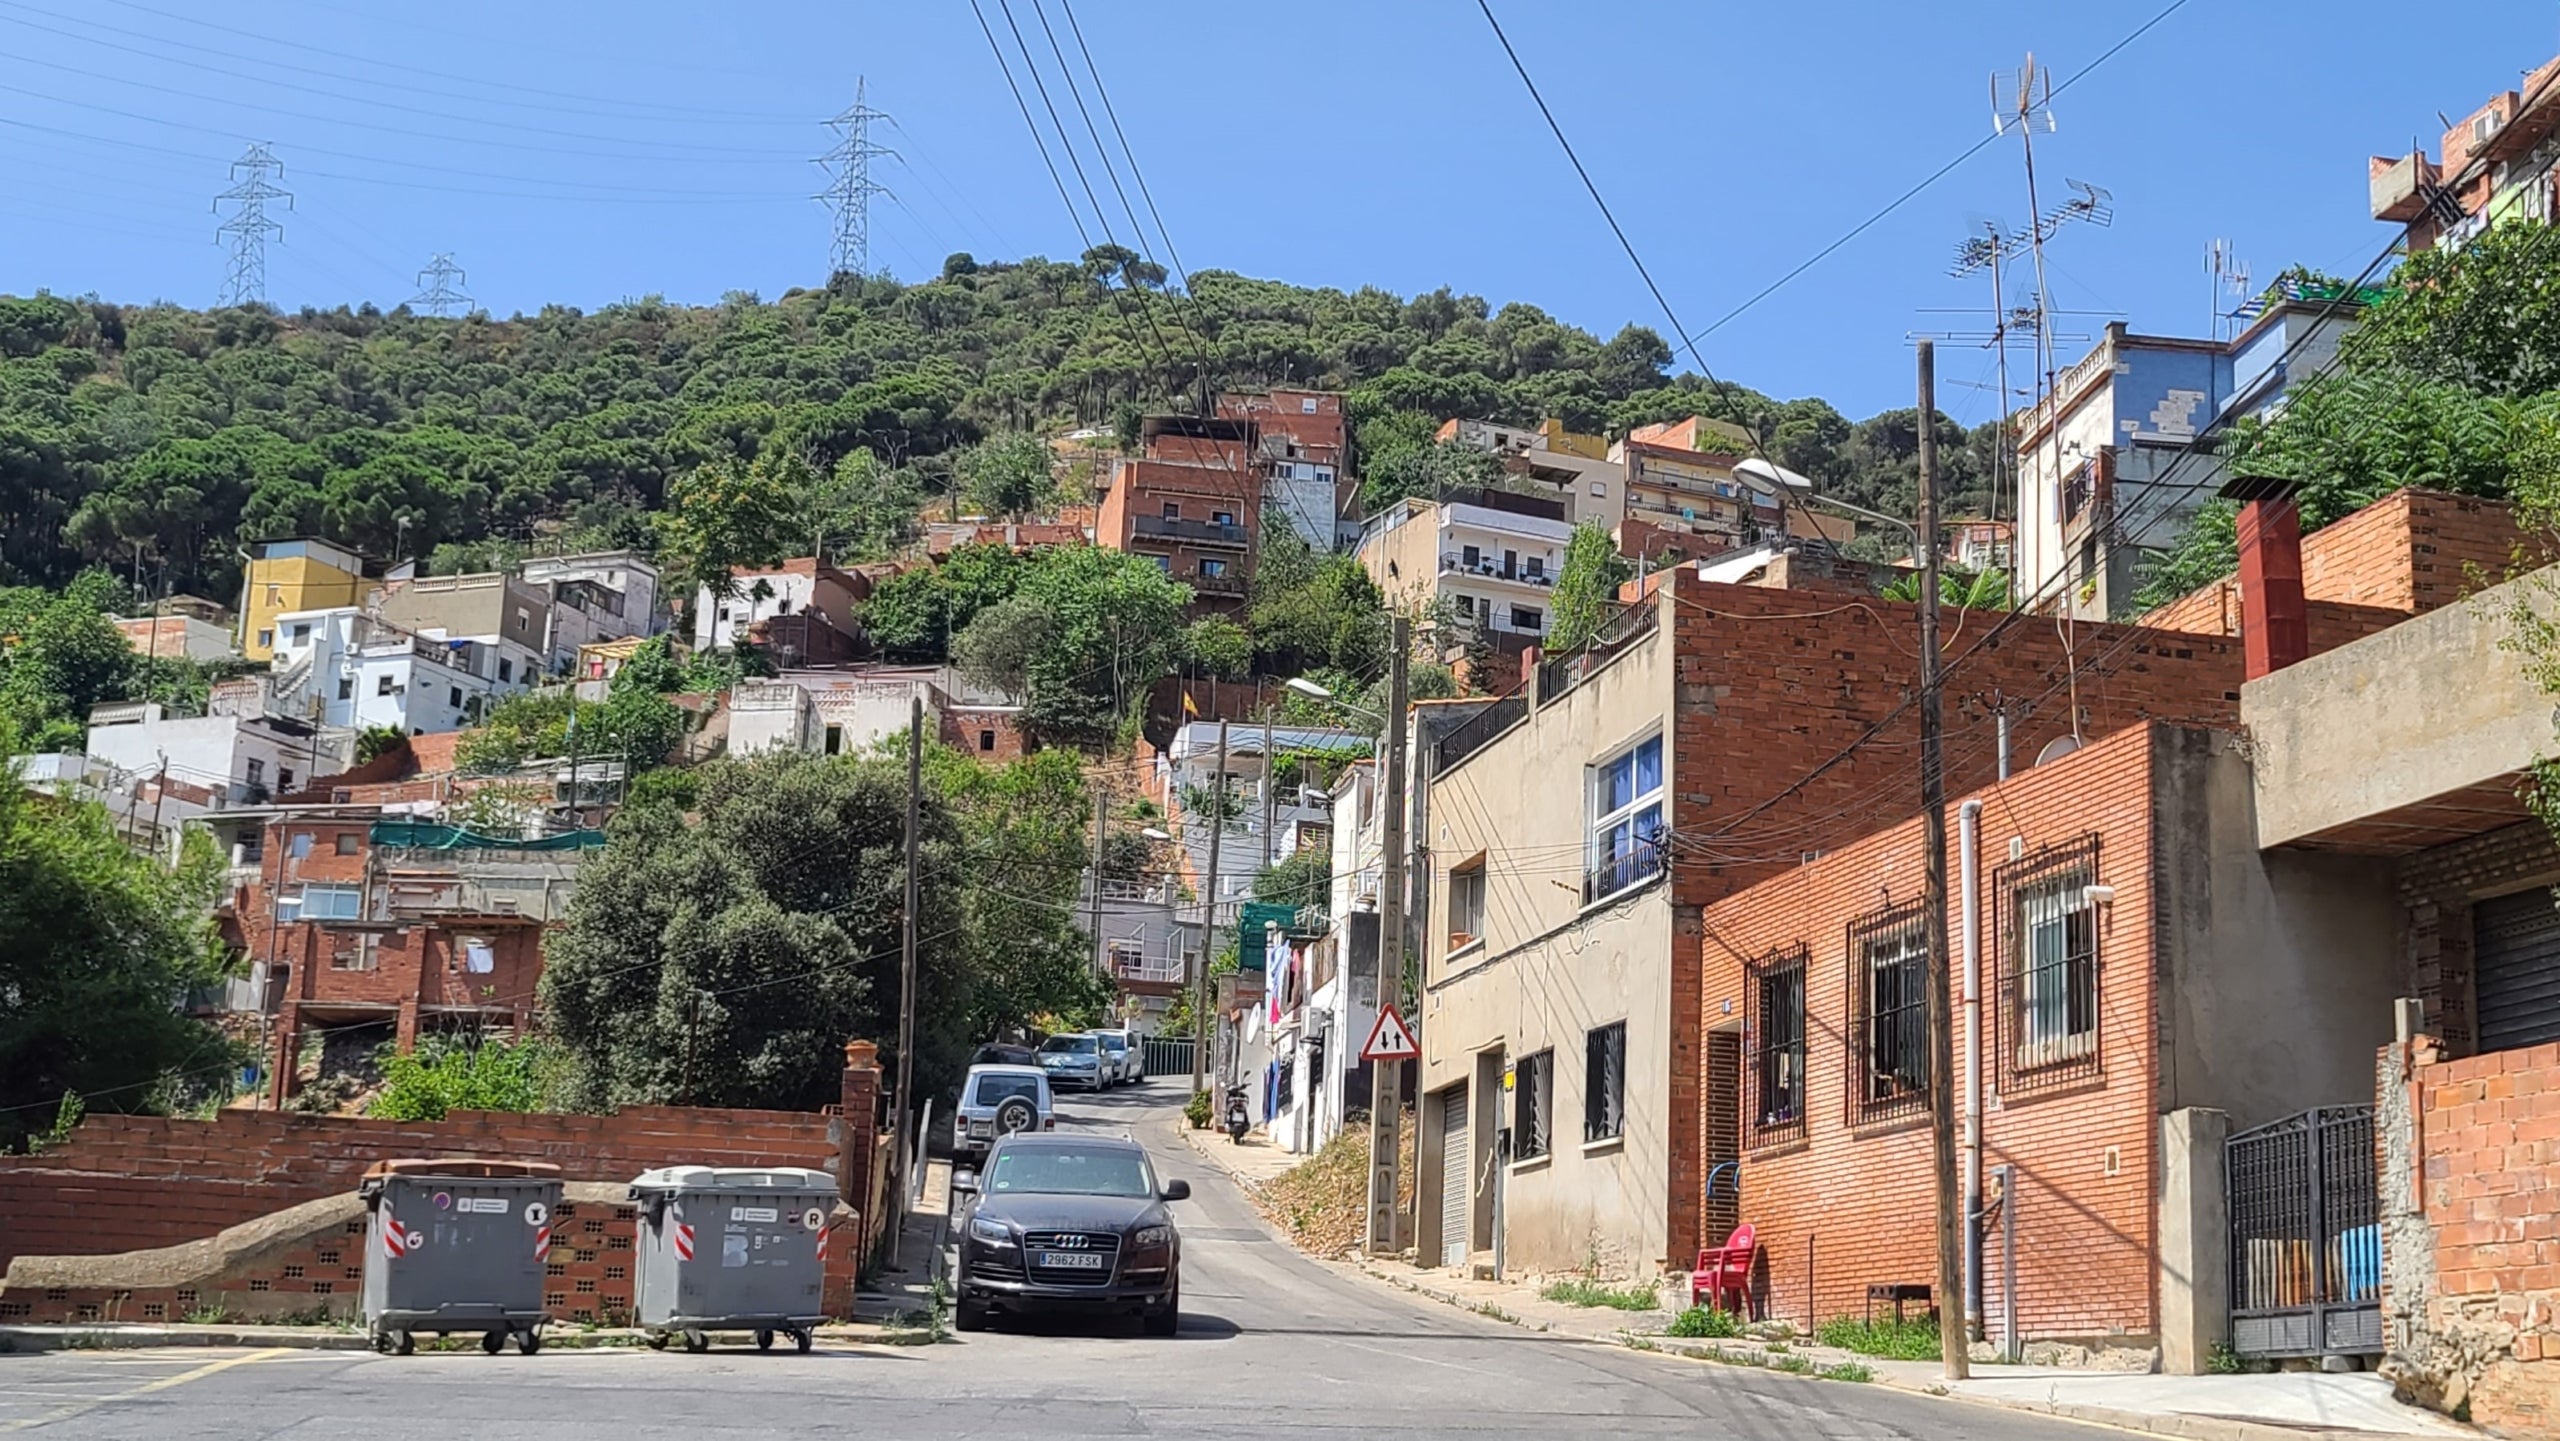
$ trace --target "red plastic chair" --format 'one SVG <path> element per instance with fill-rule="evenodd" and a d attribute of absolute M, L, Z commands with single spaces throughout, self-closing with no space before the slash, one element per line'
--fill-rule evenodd
<path fill-rule="evenodd" d="M 1692 1276 L 1691 1305 L 1710 1305 L 1737 1315 L 1746 1314 L 1751 1278 L 1757 1257 L 1756 1233 L 1752 1224 L 1739 1225 L 1722 1247 L 1700 1250 Z"/>

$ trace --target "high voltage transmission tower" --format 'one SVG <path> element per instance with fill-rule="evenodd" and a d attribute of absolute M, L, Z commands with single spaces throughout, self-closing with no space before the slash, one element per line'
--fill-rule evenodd
<path fill-rule="evenodd" d="M 871 179 L 872 160 L 897 157 L 894 151 L 870 140 L 871 122 L 890 120 L 889 116 L 866 105 L 866 81 L 858 76 L 855 102 L 827 123 L 839 136 L 838 143 L 816 162 L 830 173 L 830 185 L 816 196 L 834 212 L 834 234 L 831 255 L 831 274 L 869 274 L 868 237 L 868 208 L 872 196 L 891 196 L 890 190 Z"/>
<path fill-rule="evenodd" d="M 450 253 L 437 253 L 417 277 L 421 290 L 406 303 L 412 308 L 437 317 L 449 316 L 458 306 L 466 314 L 475 301 L 458 287 L 467 279 L 466 272 L 454 262 Z"/>
<path fill-rule="evenodd" d="M 281 178 L 285 167 L 263 143 L 253 144 L 229 167 L 233 184 L 214 198 L 217 213 L 225 201 L 235 207 L 229 218 L 217 228 L 218 244 L 227 241 L 231 252 L 221 302 L 225 306 L 262 302 L 265 298 L 265 243 L 269 235 L 281 240 L 284 228 L 266 215 L 266 203 L 280 199 L 291 210 L 293 195 L 270 182 L 270 176 Z"/>

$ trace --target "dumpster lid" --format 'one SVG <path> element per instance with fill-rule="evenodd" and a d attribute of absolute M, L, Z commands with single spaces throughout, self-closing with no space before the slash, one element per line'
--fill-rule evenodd
<path fill-rule="evenodd" d="M 726 1189 L 760 1189 L 833 1192 L 836 1188 L 835 1178 L 823 1170 L 792 1167 L 714 1167 L 693 1165 L 663 1167 L 644 1172 L 631 1183 L 634 1191 L 676 1191 Z"/>
<path fill-rule="evenodd" d="M 418 1177 L 557 1179 L 563 1174 L 557 1164 L 462 1157 L 389 1159 L 377 1162 L 364 1173 L 366 1180 L 393 1176 Z"/>

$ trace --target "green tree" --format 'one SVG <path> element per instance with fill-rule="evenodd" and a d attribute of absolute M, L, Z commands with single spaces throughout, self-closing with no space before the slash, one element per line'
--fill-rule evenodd
<path fill-rule="evenodd" d="M 1568 543 L 1554 586 L 1548 644 L 1559 653 L 1579 648 L 1595 635 L 1618 604 L 1619 587 L 1634 576 L 1634 567 L 1617 551 L 1615 543 L 1601 526 L 1588 521 L 1577 524 Z"/>
<path fill-rule="evenodd" d="M 1017 521 L 1056 502 L 1058 488 L 1049 448 L 1034 435 L 1009 432 L 964 449 L 955 459 L 955 468 L 974 504 L 986 513 Z"/>
<path fill-rule="evenodd" d="M 906 571 L 878 585 L 861 608 L 862 623 L 873 644 L 891 658 L 909 661 L 937 661 L 949 658 L 954 639 L 980 612 L 1013 595 L 1027 562 L 1009 547 L 999 544 L 957 546 L 937 565 Z"/>
<path fill-rule="evenodd" d="M 55 801 L 0 784 L 0 992 L 10 1003 L 0 1009 L 0 1153 L 20 1149 L 48 1117 L 38 1108 L 73 1095 L 91 1112 L 158 1112 L 218 1093 L 239 1052 L 217 1028 L 181 1013 L 179 999 L 224 977 L 227 961 L 212 917 L 223 868 L 209 841 L 190 831 L 175 868 L 128 848 L 101 808 Z"/>
<path fill-rule="evenodd" d="M 2006 609 L 2010 607 L 2010 587 L 2008 573 L 1995 567 L 1974 573 L 1946 566 L 1939 573 L 1940 604 L 1966 609 Z M 1883 599 L 1915 603 L 1921 594 L 1919 571 L 1913 570 L 1905 573 L 1884 587 L 1880 593 Z"/>
<path fill-rule="evenodd" d="M 530 1112 L 546 1109 L 557 1063 L 550 1045 L 537 1037 L 515 1042 L 425 1037 L 408 1053 L 391 1052 L 380 1057 L 383 1085 L 365 1112 L 372 1117 L 406 1121 L 439 1121 L 451 1110 Z"/>
<path fill-rule="evenodd" d="M 1324 669 L 1374 673 L 1383 663 L 1389 639 L 1383 600 L 1376 584 L 1355 557 L 1316 553 L 1284 520 L 1267 520 L 1247 615 L 1263 673 L 1283 676 Z"/>
<path fill-rule="evenodd" d="M 670 563 L 669 575 L 680 595 L 708 588 L 715 602 L 735 596 L 734 571 L 775 563 L 806 542 L 801 530 L 802 498 L 808 491 L 807 470 L 795 461 L 770 461 L 762 457 L 750 463 L 716 462 L 683 476 L 669 491 L 670 508 L 657 516 L 661 556 Z"/>
<path fill-rule="evenodd" d="M 955 647 L 955 657 L 976 676 L 1022 698 L 1018 723 L 1027 735 L 1042 741 L 1099 749 L 1117 736 L 1153 683 L 1172 671 L 1182 640 L 1181 617 L 1191 595 L 1147 558 L 1098 547 L 1076 546 L 1037 551 L 1021 569 L 1013 596 L 975 617 Z"/>
<path fill-rule="evenodd" d="M 1250 672 L 1254 651 L 1253 639 L 1244 629 L 1225 617 L 1212 615 L 1195 620 L 1184 630 L 1180 651 L 1183 665 L 1194 674 L 1228 680 L 1241 679 Z"/>
<path fill-rule="evenodd" d="M 137 689 L 143 662 L 113 623 L 111 611 L 122 606 L 121 590 L 109 576 L 89 571 L 58 595 L 33 588 L 0 590 L 0 724 L 33 751 L 79 749 L 90 709 L 101 702 L 125 698 Z"/>

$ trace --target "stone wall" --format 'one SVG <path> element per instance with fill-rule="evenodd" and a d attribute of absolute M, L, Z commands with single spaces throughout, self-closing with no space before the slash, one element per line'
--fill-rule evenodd
<path fill-rule="evenodd" d="M 2403 1398 L 2466 1419 L 2496 1436 L 2547 1437 L 2560 1431 L 2560 1042 L 2450 1060 L 2433 1037 L 2384 1047 L 2378 1061 L 2376 1126 L 2385 1263 L 2386 1356 L 2382 1368 Z"/>

